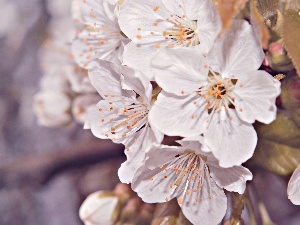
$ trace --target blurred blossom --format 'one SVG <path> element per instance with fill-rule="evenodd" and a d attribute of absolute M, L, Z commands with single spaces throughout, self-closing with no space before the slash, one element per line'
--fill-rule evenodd
<path fill-rule="evenodd" d="M 75 120 L 79 123 L 83 124 L 85 121 L 87 113 L 100 99 L 99 95 L 97 94 L 88 94 L 84 95 L 80 95 L 75 98 L 72 104 L 72 113 L 74 117 Z"/>
<path fill-rule="evenodd" d="M 0 20 L 0 38 L 3 37 L 7 36 L 10 33 L 17 29 L 20 21 L 19 13 L 16 4 L 10 1 L 4 0 L 0 0 L 0 13 L 2 18 L 5 18 Z"/>
<path fill-rule="evenodd" d="M 38 123 L 41 125 L 53 127 L 54 126 L 59 126 L 68 124 L 72 118 L 70 112 L 71 103 L 71 99 L 65 94 L 63 92 L 51 90 L 43 90 L 35 95 L 33 109 L 38 119 Z"/>
<path fill-rule="evenodd" d="M 66 17 L 70 17 L 71 13 L 70 5 L 73 0 L 48 0 L 47 2 L 47 6 L 49 13 L 53 16 L 51 17 L 59 18 Z"/>

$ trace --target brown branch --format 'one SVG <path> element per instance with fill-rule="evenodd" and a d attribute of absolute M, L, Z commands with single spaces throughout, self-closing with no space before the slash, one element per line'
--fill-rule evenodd
<path fill-rule="evenodd" d="M 0 188 L 14 188 L 28 186 L 38 187 L 46 183 L 57 174 L 70 169 L 81 167 L 101 162 L 111 158 L 119 157 L 123 155 L 123 146 L 114 144 L 109 140 L 103 140 L 92 138 L 72 145 L 65 149 L 41 155 L 31 155 L 20 158 L 8 164 L 0 165 Z"/>

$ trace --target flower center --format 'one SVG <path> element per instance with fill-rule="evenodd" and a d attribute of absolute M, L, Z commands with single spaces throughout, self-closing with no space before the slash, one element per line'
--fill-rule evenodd
<path fill-rule="evenodd" d="M 224 108 L 228 111 L 228 108 L 234 108 L 234 97 L 232 94 L 233 89 L 235 88 L 235 84 L 237 80 L 228 78 L 224 78 L 219 74 L 211 70 L 208 77 L 208 81 L 206 85 L 200 88 L 199 92 L 202 97 L 206 99 L 206 108 L 208 109 L 209 113 L 211 113 L 216 110 L 219 112 Z"/>
<path fill-rule="evenodd" d="M 208 157 L 200 154 L 196 154 L 193 150 L 187 149 L 185 151 L 178 155 L 171 161 L 167 164 L 159 167 L 163 170 L 163 173 L 159 173 L 156 175 L 160 176 L 164 174 L 163 179 L 170 179 L 169 188 L 175 188 L 175 191 L 179 186 L 184 187 L 186 197 L 192 193 L 196 193 L 194 201 L 197 202 L 200 200 L 199 195 L 203 186 L 204 185 L 208 185 L 208 188 L 210 196 L 209 198 L 212 199 L 210 175 L 208 167 L 206 163 Z M 183 203 L 184 199 L 178 199 L 178 203 L 181 204 Z M 151 177 L 150 180 L 156 179 L 156 177 Z M 168 198 L 165 199 L 168 201 Z"/>
<path fill-rule="evenodd" d="M 185 15 L 181 17 L 176 15 L 171 14 L 169 18 L 165 19 L 169 22 L 173 24 L 173 26 L 172 26 L 163 32 L 163 35 L 167 41 L 171 39 L 171 43 L 169 43 L 169 47 L 177 46 L 181 46 L 185 47 L 194 46 L 200 44 L 197 31 L 197 21 L 187 19 Z"/>

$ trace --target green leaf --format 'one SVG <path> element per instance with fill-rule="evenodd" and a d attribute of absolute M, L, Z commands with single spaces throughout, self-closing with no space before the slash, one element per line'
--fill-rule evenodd
<path fill-rule="evenodd" d="M 279 113 L 276 119 L 272 124 L 266 125 L 260 124 L 256 126 L 256 130 L 258 135 L 258 142 L 255 153 L 251 160 L 255 164 L 259 165 L 268 170 L 281 175 L 285 175 L 289 174 L 293 172 L 300 162 L 300 131 L 293 121 L 283 114 Z"/>

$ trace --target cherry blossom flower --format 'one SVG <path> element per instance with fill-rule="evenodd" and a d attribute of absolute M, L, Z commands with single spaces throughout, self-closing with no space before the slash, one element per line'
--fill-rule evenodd
<path fill-rule="evenodd" d="M 291 201 L 292 203 L 296 205 L 300 205 L 300 167 L 299 165 L 293 173 L 289 181 L 287 191 L 288 197 Z"/>
<path fill-rule="evenodd" d="M 192 47 L 197 45 L 204 54 L 208 53 L 215 40 L 220 30 L 221 23 L 218 14 L 215 10 L 211 0 L 178 0 L 174 1 L 160 0 L 151 0 L 146 2 L 141 0 L 132 0 L 124 2 L 120 11 L 119 22 L 121 29 L 132 42 L 125 46 L 123 58 L 123 64 L 127 65 L 135 69 L 144 71 L 153 79 L 149 64 L 153 56 L 157 54 L 162 47 Z"/>
<path fill-rule="evenodd" d="M 271 123 L 276 117 L 275 99 L 280 94 L 280 82 L 276 80 L 265 71 L 257 70 L 263 60 L 263 52 L 253 35 L 250 25 L 245 21 L 234 21 L 231 30 L 217 41 L 207 57 L 202 56 L 201 52 L 194 49 L 166 49 L 157 54 L 152 61 L 153 70 L 156 74 L 155 79 L 163 90 L 151 110 L 149 116 L 149 120 L 166 135 L 179 135 L 185 137 L 204 134 L 205 140 L 222 167 L 230 167 L 234 165 L 239 165 L 249 159 L 253 154 L 257 141 L 257 136 L 252 124 L 256 120 L 265 123 Z"/>
<path fill-rule="evenodd" d="M 72 51 L 74 55 L 76 61 L 81 67 L 88 68 L 88 64 L 94 59 L 101 59 L 120 64 L 123 50 L 123 45 L 122 41 L 123 39 L 120 33 L 120 29 L 117 20 L 117 18 L 114 13 L 115 5 L 111 5 L 108 0 L 102 0 L 98 1 L 94 0 L 87 0 L 81 2 L 82 17 L 82 21 L 78 21 L 85 25 L 84 29 L 78 32 L 78 34 L 72 45 Z"/>
<path fill-rule="evenodd" d="M 207 225 L 218 224 L 222 219 L 225 214 L 227 206 L 227 199 L 224 193 L 223 188 L 229 191 L 233 191 L 242 194 L 246 186 L 246 181 L 252 179 L 252 175 L 249 170 L 241 166 L 236 166 L 229 168 L 220 168 L 218 161 L 211 153 L 203 152 L 202 145 L 199 141 L 187 140 L 184 139 L 178 143 L 181 143 L 182 147 L 166 146 L 161 146 L 153 147 L 147 154 L 146 165 L 140 168 L 137 172 L 132 182 L 132 187 L 142 199 L 144 201 L 149 203 L 164 202 L 171 200 L 172 198 L 176 198 L 185 216 L 195 225 Z M 198 140 L 203 141 L 202 139 L 197 138 Z"/>
<path fill-rule="evenodd" d="M 128 160 L 122 165 L 119 171 L 119 177 L 123 183 L 130 183 L 135 170 L 143 163 L 144 152 L 154 143 L 161 143 L 163 136 L 161 133 L 150 127 L 148 120 L 148 113 L 156 96 L 152 89 L 150 81 L 144 76 L 138 72 L 125 67 L 120 68 L 109 62 L 98 60 L 91 62 L 91 68 L 89 71 L 89 75 L 91 82 L 103 99 L 89 113 L 85 124 L 85 128 L 90 128 L 92 132 L 96 137 L 104 139 L 108 138 L 117 143 L 122 143 L 126 146 L 125 151 Z"/>

